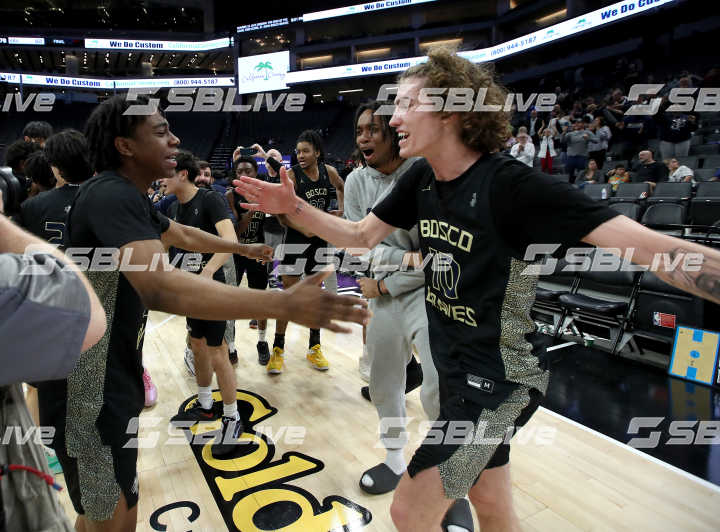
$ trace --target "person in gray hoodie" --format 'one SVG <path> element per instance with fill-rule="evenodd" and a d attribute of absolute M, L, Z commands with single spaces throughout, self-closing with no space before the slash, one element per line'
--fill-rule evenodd
<path fill-rule="evenodd" d="M 406 371 L 410 380 L 414 347 L 421 361 L 423 378 L 420 396 L 423 407 L 430 421 L 436 419 L 439 413 L 439 393 L 438 374 L 432 359 L 424 297 L 424 274 L 422 270 L 398 271 L 388 272 L 386 266 L 401 264 L 406 252 L 419 250 L 418 226 L 408 231 L 398 228 L 365 256 L 371 259 L 372 278 L 366 277 L 359 280 L 363 295 L 370 300 L 373 316 L 367 330 L 367 346 L 371 364 L 369 393 L 380 419 L 380 439 L 387 452 L 386 461 L 362 473 L 360 488 L 371 494 L 386 493 L 394 489 L 407 467 L 403 455 L 403 447 L 407 444 L 405 398 Z M 344 211 L 346 219 L 355 221 L 363 219 L 374 205 L 387 195 L 401 177 L 418 159 L 400 159 L 397 133 L 388 125 L 390 116 L 373 114 L 380 106 L 380 102 L 370 102 L 359 106 L 355 116 L 355 131 L 357 148 L 363 153 L 365 165 L 352 171 L 345 180 Z M 445 525 L 455 525 L 457 530 L 472 530 L 472 520 L 468 502 L 460 498 L 447 514 Z"/>

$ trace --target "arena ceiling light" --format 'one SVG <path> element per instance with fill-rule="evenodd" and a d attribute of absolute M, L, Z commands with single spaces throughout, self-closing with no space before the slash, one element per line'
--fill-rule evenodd
<path fill-rule="evenodd" d="M 317 56 L 305 58 L 301 58 L 301 63 L 305 64 L 306 63 L 311 64 L 318 63 L 330 60 L 332 60 L 333 56 L 331 55 L 324 55 L 322 56 Z"/>
<path fill-rule="evenodd" d="M 540 25 L 545 24 L 561 19 L 565 18 L 567 15 L 567 9 L 562 9 L 545 16 L 539 18 L 534 21 Z"/>
<path fill-rule="evenodd" d="M 386 47 L 382 48 L 372 49 L 367 50 L 357 51 L 356 54 L 359 57 L 370 57 L 387 54 L 391 51 L 391 47 Z"/>
<path fill-rule="evenodd" d="M 421 43 L 419 44 L 419 48 L 421 49 L 436 45 L 448 45 L 446 46 L 455 45 L 460 45 L 464 39 L 460 38 L 454 38 L 452 39 L 440 40 Z"/>

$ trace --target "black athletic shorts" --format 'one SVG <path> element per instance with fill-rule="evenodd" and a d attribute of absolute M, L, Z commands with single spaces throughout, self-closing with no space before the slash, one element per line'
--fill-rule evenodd
<path fill-rule="evenodd" d="M 233 255 L 236 271 L 236 275 L 237 285 L 240 285 L 244 275 L 247 274 L 248 284 L 248 288 L 263 290 L 267 287 L 268 281 L 268 270 L 266 265 L 253 259 L 239 255 Z"/>
<path fill-rule="evenodd" d="M 202 320 L 186 317 L 187 326 L 189 331 L 190 337 L 198 339 L 205 338 L 206 342 L 209 347 L 217 347 L 222 345 L 226 328 L 226 321 L 220 321 Z"/>
<path fill-rule="evenodd" d="M 291 228 L 288 228 L 281 248 L 283 253 L 278 272 L 279 275 L 297 276 L 306 275 L 310 275 L 322 270 L 325 265 L 333 263 L 333 256 L 318 262 L 316 253 L 318 249 L 333 249 L 328 243 L 319 237 L 308 237 Z M 334 251 L 329 251 L 324 254 L 328 254 L 334 255 Z"/>
<path fill-rule="evenodd" d="M 129 448 L 102 446 L 102 455 L 109 450 L 107 457 L 107 467 L 98 469 L 92 466 L 86 466 L 84 462 L 86 457 L 73 458 L 67 455 L 64 445 L 56 445 L 55 449 L 58 460 L 62 468 L 69 496 L 76 512 L 85 515 L 90 519 L 99 521 L 111 518 L 119 499 L 120 492 L 124 495 L 129 510 L 137 505 L 139 496 L 139 487 L 137 473 L 137 464 L 138 452 L 137 448 Z M 109 489 L 99 489 L 99 485 L 113 486 Z M 102 483 L 98 483 L 100 478 L 105 479 Z M 114 491 L 118 497 L 112 497 Z M 88 508 L 83 507 L 84 500 Z"/>
<path fill-rule="evenodd" d="M 453 499 L 464 497 L 477 481 L 483 470 L 503 466 L 509 462 L 510 439 L 519 428 L 524 426 L 540 405 L 542 395 L 536 388 L 507 383 L 513 389 L 500 392 L 508 395 L 498 404 L 494 393 L 488 394 L 488 400 L 484 405 L 457 395 L 452 395 L 442 402 L 439 416 L 423 442 L 416 451 L 408 467 L 408 474 L 413 477 L 422 470 L 436 466 L 439 468 L 446 497 Z"/>

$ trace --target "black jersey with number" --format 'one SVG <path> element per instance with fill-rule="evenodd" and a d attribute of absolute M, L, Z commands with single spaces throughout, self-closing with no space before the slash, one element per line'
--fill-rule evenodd
<path fill-rule="evenodd" d="M 299 164 L 292 167 L 295 178 L 296 186 L 295 185 L 296 195 L 303 199 L 315 207 L 323 211 L 327 211 L 330 207 L 330 200 L 334 187 L 330 181 L 329 175 L 325 164 L 320 162 L 318 165 L 318 171 L 319 177 L 317 181 L 311 180 L 303 170 Z"/>
<path fill-rule="evenodd" d="M 170 210 L 171 216 L 176 222 L 197 228 L 214 235 L 219 236 L 215 224 L 228 218 L 226 200 L 217 192 L 199 187 L 192 199 L 185 203 L 177 202 Z M 224 272 L 222 266 L 213 275 L 214 280 L 225 282 Z M 202 265 L 203 269 L 212 257 L 213 253 L 202 253 Z M 177 250 L 180 254 L 191 253 L 184 250 Z M 182 257 L 175 264 L 182 265 Z M 197 269 L 192 272 L 199 274 L 201 270 Z"/>
<path fill-rule="evenodd" d="M 43 192 L 34 197 L 29 199 L 22 203 L 18 220 L 19 224 L 33 234 L 53 244 L 62 244 L 64 236 L 66 218 L 78 191 L 80 185 L 66 184 L 64 186 Z"/>
<path fill-rule="evenodd" d="M 329 175 L 326 166 L 322 162 L 318 162 L 318 171 L 319 177 L 317 181 L 311 180 L 303 170 L 300 165 L 296 165 L 291 168 L 294 174 L 296 183 L 295 187 L 296 195 L 306 201 L 313 206 L 323 211 L 330 211 L 330 202 L 333 197 L 336 197 L 334 187 L 330 181 Z M 285 239 L 289 243 L 299 243 L 309 241 L 308 237 L 288 226 Z"/>
<path fill-rule="evenodd" d="M 240 244 L 247 244 L 260 243 L 264 242 L 264 229 L 265 225 L 270 218 L 265 213 L 255 210 L 252 214 L 246 230 L 237 237 Z M 239 205 L 247 200 L 241 195 L 235 193 L 234 198 L 235 208 L 241 218 L 249 211 Z M 268 174 L 258 174 L 257 179 L 268 181 Z M 277 223 L 275 217 L 271 218 Z"/>
<path fill-rule="evenodd" d="M 76 366 L 66 380 L 42 383 L 39 388 L 41 424 L 55 426 L 58 434 L 56 444 L 66 440 L 66 450 L 76 457 L 85 449 L 102 444 L 123 445 L 133 435 L 127 433 L 128 424 L 144 407 L 142 352 L 147 312 L 138 294 L 118 267 L 112 267 L 108 256 L 128 243 L 149 240 L 159 240 L 169 226 L 169 220 L 154 209 L 146 194 L 124 177 L 114 172 L 106 171 L 81 184 L 67 219 L 64 244 L 78 260 L 82 254 L 89 262 L 86 274 L 105 310 L 107 323 L 106 333 L 95 346 L 81 354 Z"/>
<path fill-rule="evenodd" d="M 491 154 L 480 158 L 459 177 L 447 182 L 437 181 L 427 161 L 420 160 L 407 171 L 384 200 L 373 208 L 374 214 L 388 224 L 410 230 L 417 223 L 424 260 L 431 255 L 443 258 L 438 263 L 425 265 L 426 301 L 432 352 L 443 385 L 452 392 L 476 399 L 494 391 L 501 397 L 512 384 L 522 384 L 545 391 L 548 378 L 525 335 L 536 330 L 529 313 L 535 298 L 537 276 L 522 273 L 530 263 L 523 260 L 527 246 L 534 243 L 575 244 L 599 225 L 618 214 L 602 206 L 568 184 L 532 169 L 505 155 Z"/>

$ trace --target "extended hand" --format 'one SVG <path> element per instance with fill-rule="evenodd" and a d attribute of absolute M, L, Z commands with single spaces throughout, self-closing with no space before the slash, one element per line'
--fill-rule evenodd
<path fill-rule="evenodd" d="M 325 328 L 335 332 L 352 332 L 349 328 L 340 326 L 334 320 L 353 322 L 367 326 L 370 320 L 371 313 L 367 308 L 367 302 L 354 296 L 338 296 L 320 288 L 321 282 L 332 273 L 332 270 L 327 270 L 308 277 L 283 292 L 289 298 L 285 306 L 287 310 L 287 319 L 310 328 Z"/>
<path fill-rule="evenodd" d="M 292 212 L 298 203 L 298 199 L 295 194 L 294 183 L 288 178 L 286 168 L 280 168 L 280 184 L 275 184 L 245 176 L 233 181 L 236 192 L 246 198 L 247 203 L 241 203 L 240 206 L 246 209 L 264 212 L 270 214 L 283 214 Z"/>
<path fill-rule="evenodd" d="M 273 248 L 264 244 L 258 243 L 245 245 L 244 251 L 244 255 L 249 258 L 254 259 L 263 263 L 266 263 L 272 260 L 273 256 Z"/>

